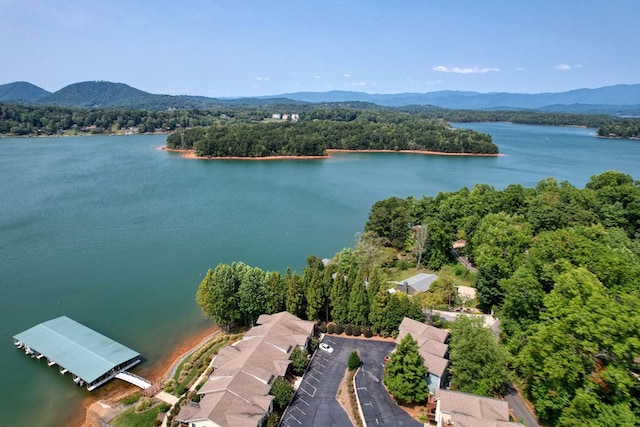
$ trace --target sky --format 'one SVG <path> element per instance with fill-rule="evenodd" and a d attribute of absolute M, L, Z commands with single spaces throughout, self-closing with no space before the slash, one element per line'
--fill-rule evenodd
<path fill-rule="evenodd" d="M 304 91 L 346 90 L 373 93 L 433 92 L 443 90 L 526 93 L 559 92 L 575 89 L 640 83 L 640 0 L 412 0 L 402 1 L 354 0 L 350 1 L 182 0 L 0 0 L 0 84 L 25 80 L 52 92 L 72 83 L 99 80 L 123 83 L 151 93 L 219 97 L 262 96 Z"/>

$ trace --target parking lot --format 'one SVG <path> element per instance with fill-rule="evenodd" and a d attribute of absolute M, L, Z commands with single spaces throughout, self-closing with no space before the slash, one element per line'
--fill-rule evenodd
<path fill-rule="evenodd" d="M 332 346 L 334 350 L 332 354 L 318 350 L 312 360 L 310 366 L 281 422 L 283 427 L 326 426 L 351 426 L 349 418 L 336 399 L 337 390 L 346 370 L 347 360 L 351 351 L 358 351 L 363 364 L 361 370 L 356 379 L 356 388 L 368 426 L 398 426 L 417 427 L 422 425 L 399 408 L 391 399 L 382 384 L 383 360 L 395 347 L 395 343 L 358 339 L 349 339 L 326 335 L 323 342 Z"/>

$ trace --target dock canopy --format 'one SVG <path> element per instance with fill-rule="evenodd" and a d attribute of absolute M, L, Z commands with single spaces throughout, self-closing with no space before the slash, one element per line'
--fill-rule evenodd
<path fill-rule="evenodd" d="M 75 383 L 85 383 L 89 391 L 112 378 L 119 372 L 125 370 L 141 361 L 140 354 L 129 348 L 65 316 L 39 324 L 13 337 L 15 345 L 20 348 L 24 348 L 26 353 L 38 358 L 46 357 L 50 366 L 56 364 L 60 366 L 61 372 L 69 372 L 73 374 Z"/>

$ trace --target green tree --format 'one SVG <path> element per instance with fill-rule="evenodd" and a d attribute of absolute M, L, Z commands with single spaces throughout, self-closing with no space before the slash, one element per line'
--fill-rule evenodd
<path fill-rule="evenodd" d="M 351 290 L 349 298 L 348 309 L 348 319 L 351 324 L 363 326 L 368 325 L 368 316 L 370 307 L 368 294 L 361 273 L 359 273 Z"/>
<path fill-rule="evenodd" d="M 349 291 L 347 279 L 347 276 L 343 276 L 339 269 L 335 275 L 330 296 L 331 304 L 331 315 L 334 321 L 341 324 L 348 322 L 349 316 L 349 309 L 348 305 L 349 301 Z"/>
<path fill-rule="evenodd" d="M 268 302 L 267 290 L 265 287 L 265 274 L 261 269 L 248 267 L 243 273 L 238 290 L 239 307 L 241 316 L 244 318 L 247 325 L 253 326 L 259 315 L 267 312 Z"/>
<path fill-rule="evenodd" d="M 307 366 L 308 362 L 308 355 L 306 351 L 298 347 L 293 349 L 290 357 L 292 364 L 291 363 L 293 375 L 301 376 L 304 372 Z"/>
<path fill-rule="evenodd" d="M 287 270 L 285 277 L 285 281 L 287 289 L 285 304 L 288 312 L 297 316 L 301 317 L 304 312 L 304 291 L 300 283 L 300 279 L 298 275 Z"/>
<path fill-rule="evenodd" d="M 277 313 L 286 310 L 285 300 L 286 302 L 286 283 L 280 272 L 272 271 L 266 273 L 265 278 L 265 286 L 267 294 L 267 313 L 270 314 Z"/>
<path fill-rule="evenodd" d="M 232 322 L 238 319 L 239 309 L 238 304 L 237 293 L 239 288 L 240 282 L 236 276 L 232 267 L 226 264 L 219 264 L 214 271 L 209 270 L 205 278 L 201 283 L 197 293 L 196 300 L 203 310 L 206 316 L 213 319 L 216 323 L 229 329 Z"/>
<path fill-rule="evenodd" d="M 508 380 L 508 372 L 506 366 L 506 355 L 504 349 L 500 346 L 490 330 L 484 327 L 483 321 L 481 317 L 458 316 L 456 320 L 450 323 L 451 336 L 450 341 L 451 385 L 455 388 L 462 391 L 485 396 L 495 396 L 503 391 Z"/>
<path fill-rule="evenodd" d="M 408 212 L 409 204 L 406 200 L 397 197 L 393 197 L 375 203 L 371 209 L 368 220 L 365 226 L 365 231 L 372 231 L 382 238 L 385 244 L 396 249 L 402 249 L 407 238 L 410 232 L 410 225 L 411 219 Z"/>
<path fill-rule="evenodd" d="M 274 403 L 277 409 L 281 409 L 285 408 L 289 403 L 293 397 L 295 391 L 293 385 L 283 378 L 278 376 L 274 381 L 271 387 L 269 394 L 274 396 Z"/>
<path fill-rule="evenodd" d="M 392 353 L 389 361 L 386 366 L 385 370 L 384 383 L 395 398 L 403 402 L 410 403 L 420 403 L 426 401 L 428 394 L 428 389 L 426 378 L 428 374 L 428 370 L 424 363 L 424 358 L 419 354 L 417 342 L 412 338 L 411 334 L 407 334 L 398 345 L 394 353 Z"/>
<path fill-rule="evenodd" d="M 357 351 L 353 351 L 349 356 L 347 366 L 349 371 L 353 371 L 357 369 L 361 364 L 361 360 L 359 356 Z"/>

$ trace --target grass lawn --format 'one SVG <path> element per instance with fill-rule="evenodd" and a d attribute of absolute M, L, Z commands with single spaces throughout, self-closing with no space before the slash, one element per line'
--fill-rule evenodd
<path fill-rule="evenodd" d="M 157 417 L 162 405 L 157 405 L 141 413 L 135 413 L 135 407 L 130 408 L 113 420 L 110 424 L 114 427 L 149 427 L 154 425 L 154 421 Z"/>

